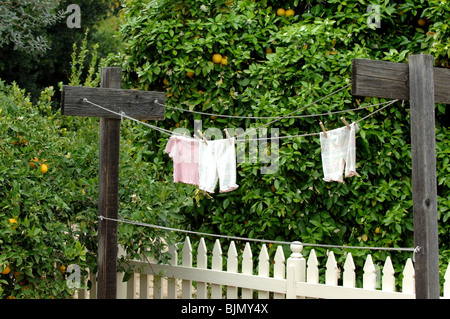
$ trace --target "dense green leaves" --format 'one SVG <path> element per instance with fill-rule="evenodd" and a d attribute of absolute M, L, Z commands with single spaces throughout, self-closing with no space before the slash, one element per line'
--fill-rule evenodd
<path fill-rule="evenodd" d="M 44 90 L 37 104 L 31 103 L 29 95 L 15 85 L 6 85 L 0 81 L 0 263 L 0 273 L 9 267 L 10 271 L 0 275 L 0 298 L 70 298 L 75 291 L 67 283 L 68 274 L 64 271 L 71 265 L 78 266 L 84 276 L 88 269 L 95 274 L 97 259 L 98 129 L 98 119 L 65 117 L 51 107 L 54 88 Z M 154 176 L 160 164 L 157 158 L 152 162 L 146 160 L 154 153 L 148 150 L 148 141 L 141 143 L 135 124 L 126 122 L 122 125 L 123 142 L 121 146 L 120 190 L 119 195 L 120 204 L 119 215 L 123 218 L 173 226 L 180 217 L 180 207 L 192 205 L 184 191 L 172 183 L 165 183 L 160 174 L 157 180 Z M 164 235 L 165 242 L 160 241 L 160 234 L 153 229 L 119 224 L 119 242 L 125 249 L 125 258 L 136 258 L 146 250 L 157 260 L 167 260 L 168 254 L 160 252 L 177 234 Z M 40 166 L 45 164 L 49 166 L 47 172 L 41 171 Z"/>
<path fill-rule="evenodd" d="M 410 0 L 400 3 L 382 2 L 380 6 L 381 28 L 372 27 L 369 22 L 374 12 L 366 11 L 370 3 L 365 1 L 289 2 L 282 4 L 276 1 L 206 1 L 141 1 L 127 2 L 121 31 L 125 44 L 125 51 L 116 59 L 125 67 L 128 86 L 140 89 L 165 90 L 168 105 L 194 110 L 231 115 L 275 116 L 285 114 L 343 87 L 351 82 L 351 59 L 360 58 L 407 62 L 409 54 L 429 53 L 435 56 L 437 66 L 448 67 L 449 41 L 449 6 L 447 2 Z M 186 186 L 187 193 L 196 203 L 183 209 L 186 226 L 194 230 L 267 239 L 292 240 L 314 243 L 364 246 L 413 247 L 409 106 L 399 102 L 361 123 L 357 136 L 357 170 L 361 177 L 347 178 L 343 184 L 324 182 L 320 154 L 320 143 L 318 137 L 304 137 L 281 140 L 279 145 L 278 168 L 274 174 L 261 174 L 261 168 L 267 164 L 248 160 L 238 164 L 238 190 L 228 194 L 202 195 Z M 441 255 L 447 252 L 448 184 L 448 131 L 444 120 L 445 108 L 437 104 L 438 169 Z M 194 120 L 201 120 L 202 128 L 241 128 L 245 130 L 266 122 L 201 116 L 166 109 L 166 120 L 158 124 L 169 129 L 184 127 L 193 132 Z M 338 116 L 326 115 L 318 118 L 285 119 L 270 126 L 279 129 L 280 135 L 295 135 L 320 131 L 319 119 L 330 129 L 342 126 Z M 298 114 L 316 114 L 383 102 L 375 98 L 353 97 L 347 89 Z M 371 107 L 364 111 L 345 113 L 347 121 L 356 121 L 378 107 Z M 150 131 L 145 138 L 161 141 L 155 147 L 163 146 L 167 138 Z M 278 7 L 295 9 L 294 17 L 277 16 Z M 214 64 L 211 56 L 218 53 L 227 58 L 227 65 Z M 148 148 L 164 162 L 168 157 L 156 148 Z M 374 252 L 374 258 L 385 258 L 385 252 Z M 164 170 L 170 174 L 172 167 L 168 164 Z M 394 258 L 404 259 L 405 254 L 399 253 Z M 259 154 L 267 150 L 259 146 Z M 367 251 L 351 252 L 363 255 Z"/>
<path fill-rule="evenodd" d="M 364 58 L 407 63 L 409 54 L 427 53 L 434 55 L 437 67 L 448 67 L 449 49 L 449 6 L 447 2 L 406 0 L 401 3 L 380 2 L 381 29 L 369 25 L 372 13 L 366 11 L 370 3 L 362 0 L 338 1 L 216 1 L 134 0 L 124 4 L 121 29 L 125 50 L 108 62 L 124 67 L 124 87 L 165 91 L 168 105 L 191 110 L 230 115 L 277 116 L 289 113 L 351 83 L 351 59 Z M 324 183 L 318 136 L 281 139 L 277 148 L 271 143 L 244 143 L 245 159 L 238 162 L 238 189 L 228 194 L 204 194 L 192 186 L 172 183 L 172 164 L 164 150 L 168 137 L 141 125 L 124 119 L 121 127 L 120 216 L 135 221 L 226 235 L 310 243 L 359 246 L 413 247 L 413 237 L 409 104 L 398 102 L 360 123 L 356 139 L 358 176 L 346 179 L 341 183 Z M 0 83 L 1 164 L 0 169 L 0 270 L 11 268 L 9 273 L 0 275 L 0 297 L 67 297 L 72 294 L 59 267 L 75 264 L 95 271 L 96 261 L 98 120 L 64 117 L 54 110 L 52 88 L 45 90 L 35 105 L 17 86 Z M 445 105 L 436 105 L 436 120 L 440 253 L 442 266 L 448 260 L 450 189 L 449 134 Z M 123 260 L 140 256 L 166 261 L 168 256 L 159 253 L 166 241 L 176 240 L 176 233 L 120 223 L 118 240 L 126 250 Z M 265 124 L 268 120 L 234 119 L 195 115 L 166 108 L 166 119 L 156 124 L 167 129 L 187 128 L 192 134 L 195 120 L 201 120 L 202 128 L 238 128 L 244 131 Z M 268 136 L 274 128 L 283 136 L 320 132 L 319 120 L 329 130 L 342 126 L 338 115 L 328 115 L 281 120 L 269 126 Z M 385 100 L 352 96 L 348 88 L 320 103 L 312 105 L 295 115 L 309 115 L 378 104 Z M 71 84 L 98 85 L 94 64 L 87 73 L 83 71 L 86 48 L 82 43 L 80 54 L 73 53 Z M 373 107 L 343 114 L 348 122 L 356 121 L 380 107 Z M 409 253 L 397 252 L 391 254 L 396 270 L 400 272 Z M 295 16 L 277 16 L 277 8 L 295 9 Z M 375 262 L 385 259 L 387 251 L 372 251 Z M 227 62 L 216 64 L 212 60 L 213 54 L 220 54 Z M 355 257 L 368 254 L 366 250 L 350 250 Z M 48 172 L 41 174 L 38 164 L 49 164 Z M 35 156 L 39 158 L 36 170 L 29 163 Z M 97 63 L 95 47 L 90 53 L 93 64 Z M 338 258 L 344 259 L 344 250 L 336 250 Z M 317 248 L 318 255 L 325 255 L 327 250 Z M 360 267 L 363 259 L 355 258 Z M 271 165 L 272 171 L 263 171 Z"/>
<path fill-rule="evenodd" d="M 0 188 L 1 197 L 0 206 L 0 232 L 1 250 L 0 268 L 10 267 L 11 271 L 7 274 L 1 275 L 2 288 L 0 294 L 3 298 L 61 298 L 68 297 L 71 293 L 65 282 L 65 272 L 59 267 L 77 264 L 84 270 L 92 259 L 92 254 L 86 251 L 85 239 L 93 235 L 84 233 L 95 224 L 94 202 L 88 192 L 96 191 L 95 187 L 87 188 L 88 184 L 93 183 L 90 176 L 93 172 L 90 162 L 95 156 L 95 150 L 82 138 L 75 144 L 75 135 L 60 117 L 52 115 L 51 99 L 54 93 L 53 87 L 43 91 L 37 105 L 32 104 L 29 97 L 15 85 L 7 86 L 0 81 L 0 123 L 1 127 Z M 48 164 L 48 171 L 43 174 L 40 169 L 40 165 Z M 78 157 L 84 144 L 83 157 Z M 74 210 L 80 215 L 74 215 Z"/>

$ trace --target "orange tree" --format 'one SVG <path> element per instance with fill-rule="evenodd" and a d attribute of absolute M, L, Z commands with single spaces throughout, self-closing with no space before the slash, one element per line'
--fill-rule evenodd
<path fill-rule="evenodd" d="M 7 85 L 0 79 L 0 281 L 0 298 L 71 298 L 75 290 L 67 284 L 68 275 L 66 271 L 69 265 L 77 265 L 84 276 L 87 269 L 95 273 L 97 258 L 98 140 L 98 119 L 63 117 L 52 99 L 56 91 L 51 86 L 43 91 L 37 103 L 33 104 L 29 95 L 15 84 Z M 170 224 L 178 218 L 179 200 L 185 201 L 186 196 L 173 185 L 149 178 L 148 171 L 156 171 L 157 160 L 153 163 L 138 161 L 139 155 L 147 153 L 146 149 L 132 145 L 133 138 L 139 140 L 133 123 L 125 122 L 121 131 L 124 137 L 121 146 L 120 196 L 120 214 L 127 217 L 143 218 L 154 223 Z M 144 250 L 147 256 L 164 259 L 160 252 L 163 243 L 157 241 L 158 235 L 156 231 L 120 224 L 119 229 L 119 241 L 125 249 L 129 258 L 133 258 Z M 96 83 L 95 79 L 90 78 L 82 84 Z M 73 72 L 82 72 L 82 68 L 78 68 Z"/>
<path fill-rule="evenodd" d="M 351 83 L 351 59 L 364 58 L 407 63 L 409 54 L 428 53 L 435 57 L 437 67 L 449 67 L 450 31 L 446 23 L 450 17 L 449 2 L 407 0 L 400 3 L 385 2 L 379 5 L 380 28 L 374 26 L 376 11 L 366 12 L 370 2 L 352 0 L 344 1 L 255 1 L 247 0 L 225 1 L 161 1 L 139 0 L 125 3 L 121 31 L 126 48 L 114 61 L 124 67 L 127 87 L 166 91 L 167 105 L 192 110 L 231 115 L 275 116 L 286 114 Z M 320 154 L 320 143 L 317 137 L 295 138 L 280 141 L 277 172 L 263 175 L 260 170 L 263 163 L 239 162 L 237 170 L 239 189 L 227 194 L 203 195 L 190 186 L 183 186 L 196 204 L 183 207 L 185 227 L 200 231 L 275 240 L 299 240 L 309 243 L 393 247 L 413 247 L 409 106 L 397 103 L 361 123 L 357 136 L 357 170 L 360 176 L 347 179 L 342 184 L 324 182 Z M 449 180 L 448 142 L 450 135 L 443 105 L 437 105 L 437 137 L 440 255 L 448 256 Z M 202 120 L 203 130 L 210 127 L 248 129 L 268 122 L 194 115 L 167 108 L 165 121 L 157 124 L 168 129 L 183 127 L 193 131 L 195 119 Z M 329 130 L 343 125 L 338 116 L 326 115 L 319 118 L 286 119 L 270 125 L 279 129 L 281 135 L 294 135 L 320 131 L 320 119 Z M 305 110 L 300 114 L 324 113 L 384 102 L 375 98 L 353 97 L 349 89 Z M 142 159 L 153 162 L 157 159 L 160 163 L 170 160 L 162 151 L 168 138 L 150 130 L 138 130 L 141 140 L 137 144 L 149 149 Z M 348 122 L 355 121 L 377 108 L 372 107 L 365 111 L 344 114 Z M 159 167 L 158 176 L 170 182 L 172 166 Z M 393 259 L 398 262 L 411 254 L 395 253 Z M 373 258 L 385 259 L 386 252 L 374 251 Z M 365 250 L 356 250 L 354 254 L 367 254 Z M 399 272 L 405 261 L 396 263 Z M 327 252 L 318 248 L 320 254 Z"/>
<path fill-rule="evenodd" d="M 0 269 L 10 268 L 10 272 L 0 275 L 1 290 L 0 296 L 14 298 L 62 298 L 70 296 L 71 292 L 66 285 L 65 270 L 69 264 L 77 264 L 84 270 L 90 260 L 83 238 L 87 229 L 91 229 L 94 200 L 91 196 L 95 184 L 92 178 L 95 167 L 91 166 L 90 160 L 95 157 L 95 150 L 90 140 L 94 135 L 86 135 L 77 142 L 74 134 L 69 126 L 64 125 L 60 116 L 53 115 L 51 100 L 55 90 L 51 87 L 43 91 L 37 104 L 31 104 L 29 95 L 15 85 L 6 85 L 0 81 L 0 116 L 1 134 L 0 179 Z M 76 216 L 71 212 L 76 208 L 81 214 Z"/>

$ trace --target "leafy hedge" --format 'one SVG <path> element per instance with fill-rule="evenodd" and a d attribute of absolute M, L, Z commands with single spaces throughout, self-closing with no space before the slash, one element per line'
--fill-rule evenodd
<path fill-rule="evenodd" d="M 449 6 L 446 2 L 409 0 L 397 4 L 381 3 L 381 29 L 367 27 L 367 3 L 363 1 L 291 2 L 261 1 L 130 1 L 125 5 L 121 30 L 126 49 L 109 62 L 123 65 L 126 87 L 166 91 L 168 105 L 220 114 L 267 116 L 285 114 L 347 85 L 351 80 L 351 59 L 366 58 L 407 63 L 409 54 L 426 53 L 434 55 L 438 67 L 448 67 L 449 49 Z M 397 103 L 361 123 L 357 138 L 357 169 L 361 177 L 347 178 L 343 184 L 323 182 L 319 140 L 316 136 L 282 140 L 279 146 L 279 167 L 275 174 L 261 174 L 264 164 L 247 161 L 238 165 L 238 189 L 228 194 L 204 195 L 191 186 L 172 183 L 172 165 L 164 150 L 167 137 L 130 121 L 124 121 L 121 128 L 120 213 L 123 217 L 150 223 L 229 235 L 287 241 L 298 240 L 309 243 L 397 247 L 411 247 L 413 243 L 412 221 L 409 107 Z M 96 233 L 97 221 L 98 121 L 93 119 L 62 117 L 52 99 L 54 88 L 44 90 L 37 104 L 31 103 L 29 96 L 15 84 L 8 85 L 0 81 L 0 133 L 1 137 L 0 178 L 0 298 L 69 298 L 74 292 L 67 287 L 64 267 L 73 264 L 96 271 Z M 442 267 L 447 265 L 449 252 L 447 219 L 450 215 L 449 134 L 444 105 L 437 105 L 436 116 L 440 250 Z M 155 254 L 163 244 L 159 236 L 171 241 L 175 235 L 133 225 L 119 224 L 119 240 L 130 259 L 142 251 L 149 257 L 166 258 Z M 161 127 L 172 129 L 185 127 L 192 131 L 195 119 L 202 120 L 203 128 L 252 128 L 267 122 L 193 115 L 166 109 L 166 120 L 158 123 Z M 329 130 L 343 125 L 337 116 L 323 116 L 319 118 L 285 119 L 271 126 L 280 130 L 280 135 L 293 135 L 320 131 L 317 121 L 322 120 Z M 352 108 L 384 100 L 351 96 L 348 89 L 319 104 L 310 107 L 301 114 L 311 114 Z M 90 70 L 84 83 L 80 80 L 87 50 L 73 56 L 72 80 L 84 85 L 96 85 L 98 80 Z M 391 257 L 399 272 L 409 254 L 396 253 Z M 345 114 L 347 121 L 355 121 L 376 108 Z M 295 10 L 294 16 L 277 16 L 279 7 Z M 215 53 L 227 58 L 226 63 L 215 64 L 211 59 Z M 373 251 L 374 261 L 384 260 L 385 252 Z M 355 250 L 354 255 L 367 254 L 366 250 Z M 40 164 L 48 164 L 47 170 L 40 170 Z M 362 258 L 355 258 L 355 263 L 362 263 Z"/>
<path fill-rule="evenodd" d="M 436 66 L 449 67 L 449 28 L 450 8 L 448 2 L 408 0 L 396 3 L 386 1 L 380 4 L 381 29 L 368 25 L 372 12 L 367 12 L 370 1 L 285 1 L 155 1 L 139 0 L 125 4 L 121 33 L 125 43 L 125 51 L 116 57 L 115 63 L 124 66 L 127 86 L 138 89 L 166 91 L 167 105 L 193 110 L 230 115 L 274 116 L 285 114 L 343 87 L 351 82 L 351 59 L 363 58 L 407 63 L 409 54 L 428 53 L 436 58 Z M 361 176 L 346 179 L 344 184 L 323 182 L 320 154 L 320 142 L 316 136 L 281 140 L 279 147 L 279 168 L 275 174 L 261 174 L 262 163 L 240 163 L 237 169 L 239 189 L 228 194 L 203 195 L 190 186 L 183 186 L 197 204 L 184 207 L 185 227 L 193 230 L 239 236 L 277 240 L 300 240 L 307 243 L 393 247 L 413 247 L 409 105 L 399 102 L 361 123 L 357 138 L 357 170 Z M 437 129 L 439 215 L 441 262 L 447 264 L 448 258 L 449 178 L 448 144 L 450 138 L 443 105 L 437 105 Z M 195 118 L 202 121 L 203 130 L 211 127 L 249 129 L 267 122 L 204 116 L 166 109 L 166 120 L 157 124 L 167 129 L 186 128 L 193 132 Z M 311 118 L 285 119 L 270 126 L 280 130 L 280 136 L 318 132 L 320 119 L 329 130 L 343 125 L 337 115 Z M 345 90 L 300 113 L 310 114 L 354 108 L 359 106 L 379 103 L 385 100 L 352 96 L 349 90 Z M 168 137 L 143 128 L 141 136 L 149 142 L 158 141 L 149 148 L 144 160 L 168 162 L 169 158 L 161 151 Z M 377 108 L 373 107 L 364 112 L 353 112 L 343 115 L 351 123 Z M 159 167 L 157 174 L 171 182 L 172 164 Z M 395 253 L 393 259 L 398 268 L 403 267 L 406 253 Z M 295 10 L 293 16 L 277 15 L 278 8 Z M 227 58 L 226 63 L 214 63 L 212 58 L 215 53 Z M 386 252 L 372 252 L 375 260 L 384 259 Z M 354 254 L 367 254 L 366 250 L 357 250 Z"/>
<path fill-rule="evenodd" d="M 0 124 L 1 128 L 0 187 L 1 200 L 0 205 L 0 267 L 2 271 L 0 295 L 4 298 L 49 298 L 68 297 L 69 293 L 65 279 L 65 269 L 70 264 L 76 264 L 83 268 L 87 267 L 90 257 L 85 250 L 84 240 L 75 239 L 85 237 L 84 232 L 91 228 L 95 219 L 91 219 L 95 202 L 91 194 L 97 190 L 92 176 L 96 168 L 89 163 L 95 156 L 95 150 L 89 141 L 90 135 L 77 139 L 69 126 L 63 124 L 62 117 L 52 115 L 51 97 L 55 94 L 53 87 L 42 92 L 38 105 L 33 105 L 26 93 L 15 85 L 6 85 L 0 81 Z M 77 216 L 70 214 L 75 209 L 81 214 Z M 47 171 L 41 169 L 42 165 L 47 165 Z M 81 227 L 70 227 L 76 223 Z"/>
<path fill-rule="evenodd" d="M 68 283 L 69 275 L 66 271 L 71 264 L 79 267 L 83 276 L 88 268 L 95 273 L 97 269 L 98 140 L 98 118 L 63 117 L 54 102 L 55 90 L 52 86 L 43 91 L 37 103 L 33 104 L 29 95 L 15 84 L 8 85 L 0 80 L 0 277 L 0 298 L 71 298 L 75 291 Z M 183 190 L 174 185 L 147 177 L 159 167 L 158 159 L 154 163 L 138 160 L 147 149 L 131 142 L 140 140 L 135 123 L 123 122 L 122 129 L 120 187 L 120 211 L 124 216 L 159 224 L 172 225 L 180 217 L 178 212 L 186 198 Z M 137 254 L 143 253 L 147 256 L 163 260 L 168 256 L 159 252 L 166 243 L 157 240 L 158 232 L 151 229 L 136 228 L 125 224 L 119 224 L 119 241 L 126 250 L 126 258 L 135 258 Z M 74 67 L 72 77 L 84 85 L 97 82 L 96 78 L 89 76 L 84 82 L 80 81 L 86 54 L 75 51 L 72 59 L 80 63 Z M 163 236 L 170 243 L 171 237 Z M 82 45 L 81 52 L 87 49 Z"/>

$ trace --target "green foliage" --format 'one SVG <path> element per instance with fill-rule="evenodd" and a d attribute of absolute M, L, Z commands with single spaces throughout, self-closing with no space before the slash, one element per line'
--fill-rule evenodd
<path fill-rule="evenodd" d="M 63 15 L 62 11 L 57 10 L 61 0 L 47 0 L 41 1 L 27 0 L 23 0 L 19 2 L 9 1 L 3 1 L 0 4 L 0 49 L 5 45 L 12 44 L 15 50 L 25 52 L 32 55 L 42 54 L 49 49 L 48 39 L 42 35 L 43 30 L 48 26 L 53 24 L 62 19 Z"/>
<path fill-rule="evenodd" d="M 352 58 L 364 58 L 407 63 L 409 54 L 429 53 L 437 59 L 436 66 L 448 66 L 450 32 L 446 22 L 450 17 L 448 2 L 410 0 L 400 3 L 384 2 L 380 4 L 381 28 L 372 27 L 368 22 L 374 12 L 366 12 L 370 2 L 352 0 L 344 2 L 335 0 L 302 3 L 295 1 L 283 4 L 277 1 L 159 1 L 142 0 L 126 2 L 121 31 L 126 50 L 115 59 L 124 67 L 127 86 L 138 89 L 165 91 L 168 105 L 194 110 L 231 115 L 275 116 L 288 113 L 350 83 Z M 196 204 L 183 207 L 185 227 L 199 231 L 277 240 L 299 240 L 309 243 L 393 247 L 413 247 L 409 107 L 397 103 L 361 123 L 357 136 L 357 170 L 361 176 L 346 179 L 344 184 L 323 182 L 319 138 L 311 137 L 281 140 L 279 150 L 279 167 L 275 174 L 260 174 L 262 163 L 240 163 L 237 170 L 239 189 L 230 193 L 205 196 L 189 186 L 182 186 Z M 446 265 L 448 248 L 448 227 L 446 221 L 449 215 L 448 154 L 449 132 L 444 124 L 446 108 L 437 105 L 438 168 L 441 260 Z M 266 122 L 200 116 L 166 109 L 166 120 L 157 124 L 167 129 L 183 126 L 193 132 L 194 119 L 201 119 L 203 128 L 244 128 L 256 127 Z M 285 119 L 272 125 L 280 130 L 280 135 L 293 135 L 320 131 L 319 119 L 330 129 L 342 126 L 338 117 L 329 115 L 320 118 Z M 354 97 L 347 89 L 317 105 L 313 105 L 301 114 L 309 114 L 348 109 L 385 101 L 374 98 Z M 143 160 L 164 162 L 169 160 L 162 150 L 167 138 L 159 133 L 145 131 L 144 140 L 157 142 L 148 147 L 151 157 L 143 156 Z M 352 112 L 345 115 L 348 122 L 355 121 L 377 108 L 371 107 L 365 112 Z M 396 253 L 393 259 L 397 267 L 403 267 L 405 258 L 412 254 Z M 277 16 L 278 7 L 295 9 L 295 16 Z M 227 58 L 227 65 L 212 63 L 212 55 L 218 53 Z M 159 173 L 169 181 L 172 165 L 159 167 Z M 387 253 L 374 251 L 374 260 L 384 259 Z M 356 255 L 367 254 L 363 249 L 352 253 Z M 326 254 L 325 250 L 319 249 L 319 254 Z"/>
<path fill-rule="evenodd" d="M 81 44 L 87 29 L 91 30 L 88 36 L 88 47 L 92 47 L 92 43 L 99 43 L 98 53 L 99 59 L 106 57 L 119 49 L 119 38 L 113 38 L 112 24 L 107 24 L 108 33 L 103 26 L 105 20 L 111 20 L 118 15 L 117 1 L 109 0 L 94 1 L 90 0 L 47 0 L 43 1 L 27 0 L 19 1 L 2 1 L 0 5 L 0 65 L 0 76 L 7 83 L 15 82 L 31 94 L 33 103 L 37 101 L 42 90 L 49 86 L 56 87 L 58 82 L 67 80 L 71 73 L 71 59 L 70 54 L 73 43 Z M 69 28 L 66 21 L 70 14 L 65 11 L 70 4 L 79 5 L 81 13 L 81 28 Z M 25 46 L 21 49 L 15 45 L 14 41 L 20 42 Z M 53 98 L 58 99 L 59 95 Z"/>
<path fill-rule="evenodd" d="M 73 44 L 73 51 L 71 55 L 72 62 L 71 63 L 71 74 L 69 78 L 69 85 L 76 86 L 81 85 L 81 79 L 85 78 L 84 86 L 91 87 L 95 87 L 99 85 L 100 81 L 100 75 L 99 71 L 104 63 L 105 59 L 102 59 L 97 66 L 98 58 L 98 43 L 94 44 L 91 50 L 88 49 L 87 36 L 90 30 L 87 30 L 78 52 L 77 42 Z M 89 58 L 89 65 L 86 76 L 84 73 L 86 73 L 85 66 L 87 62 L 87 58 Z M 90 57 L 87 56 L 90 50 Z"/>
<path fill-rule="evenodd" d="M 95 202 L 92 195 L 96 190 L 92 175 L 97 171 L 91 166 L 90 159 L 95 157 L 96 149 L 90 145 L 89 134 L 79 138 L 64 122 L 60 116 L 52 114 L 51 98 L 55 91 L 51 87 L 42 92 L 38 105 L 31 104 L 29 96 L 14 84 L 9 86 L 0 81 L 0 104 L 2 112 L 0 116 L 1 136 L 0 192 L 2 200 L 0 204 L 0 268 L 10 267 L 11 273 L 1 276 L 2 297 L 27 298 L 67 298 L 73 293 L 66 285 L 65 274 L 59 267 L 77 263 L 84 270 L 95 256 L 86 251 L 85 238 L 93 235 L 85 233 L 95 225 Z M 42 173 L 40 169 L 41 164 L 48 164 L 48 172 Z M 9 219 L 15 219 L 18 224 L 11 224 Z M 80 215 L 73 214 L 76 210 Z"/>
<path fill-rule="evenodd" d="M 52 99 L 56 93 L 53 87 L 45 89 L 36 103 L 32 103 L 29 95 L 15 84 L 8 85 L 0 81 L 0 191 L 0 271 L 10 268 L 8 273 L 0 274 L 0 298 L 70 298 L 75 291 L 66 284 L 67 275 L 62 267 L 73 264 L 79 266 L 84 276 L 87 269 L 95 273 L 97 264 L 98 143 L 98 118 L 64 117 L 57 111 Z M 144 137 L 146 132 L 138 131 L 135 123 L 126 120 L 122 125 L 121 164 L 119 183 L 119 214 L 122 218 L 142 220 L 148 223 L 175 226 L 180 216 L 180 207 L 192 205 L 182 187 L 163 181 L 158 170 L 161 164 L 157 157 L 152 161 L 141 161 L 142 156 L 147 158 L 153 154 L 149 149 L 151 145 Z M 178 234 L 162 234 L 151 228 L 144 228 L 120 223 L 118 241 L 125 249 L 125 254 L 121 259 L 137 258 L 141 255 L 159 261 L 166 261 L 169 255 L 161 252 Z M 74 74 L 70 79 L 88 86 L 97 85 L 98 73 L 89 71 L 87 80 L 82 80 Z M 81 59 L 86 56 L 76 51 L 72 56 L 77 65 L 73 73 L 86 74 Z M 99 65 L 95 63 L 88 66 L 87 70 L 96 70 Z M 41 171 L 41 165 L 48 165 L 48 171 Z"/>

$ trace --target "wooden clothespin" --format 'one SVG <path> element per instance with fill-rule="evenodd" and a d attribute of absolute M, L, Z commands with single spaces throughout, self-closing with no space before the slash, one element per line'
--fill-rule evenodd
<path fill-rule="evenodd" d="M 208 145 L 206 138 L 204 136 L 200 130 L 197 131 L 202 138 L 206 145 Z"/>
<path fill-rule="evenodd" d="M 224 131 L 226 135 L 228 140 L 229 140 L 230 144 L 231 146 L 232 144 L 232 139 L 230 135 L 229 134 L 228 130 L 225 128 Z"/>
<path fill-rule="evenodd" d="M 325 128 L 322 122 L 319 122 L 319 123 L 321 127 L 325 138 L 327 138 L 327 133 Z"/>
<path fill-rule="evenodd" d="M 346 125 L 346 126 L 350 131 L 351 128 L 349 124 L 345 119 L 346 118 L 342 117 L 340 118 L 342 122 Z"/>

